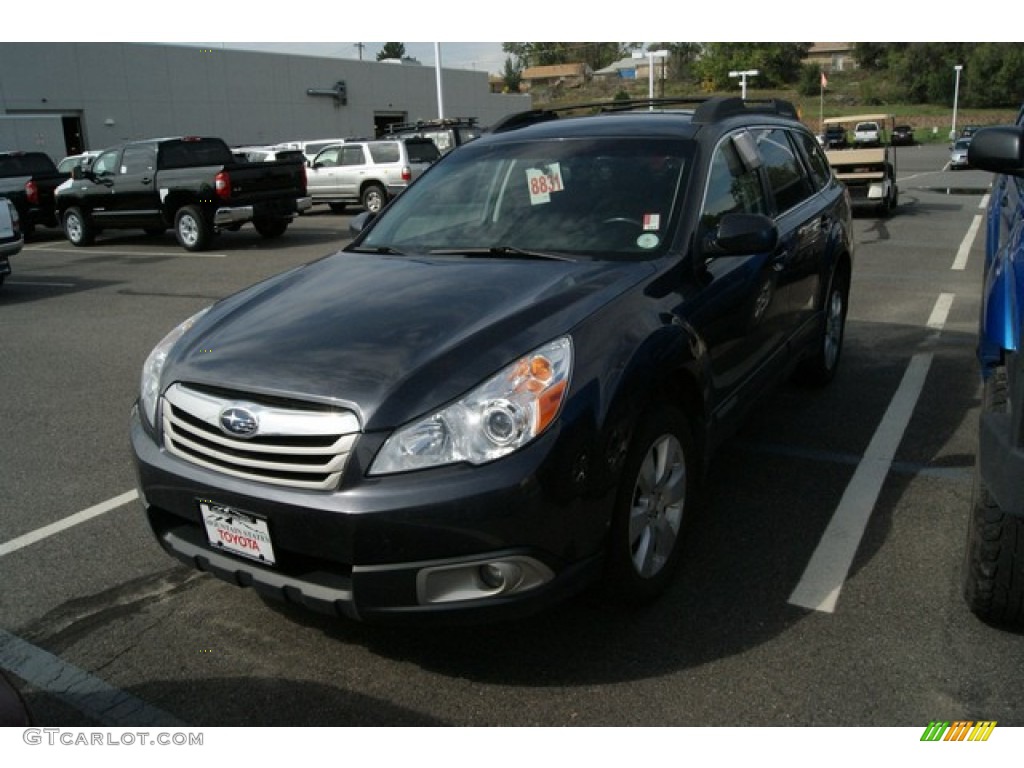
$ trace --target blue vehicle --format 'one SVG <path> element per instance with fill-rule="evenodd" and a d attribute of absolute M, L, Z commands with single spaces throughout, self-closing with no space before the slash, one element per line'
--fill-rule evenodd
<path fill-rule="evenodd" d="M 1024 432 L 1024 356 L 1020 353 L 1024 303 L 1024 108 L 1013 125 L 978 129 L 969 146 L 969 165 L 995 173 L 987 214 L 986 251 L 978 353 L 984 387 L 971 515 L 967 535 L 963 581 L 964 596 L 971 610 L 989 623 L 1018 628 L 1024 625 Z"/>

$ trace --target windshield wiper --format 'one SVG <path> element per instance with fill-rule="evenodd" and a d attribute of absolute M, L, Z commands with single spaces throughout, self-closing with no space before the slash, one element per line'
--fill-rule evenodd
<path fill-rule="evenodd" d="M 435 249 L 428 251 L 428 255 L 462 255 L 470 257 L 507 257 L 567 261 L 572 261 L 569 257 L 550 252 L 527 250 L 509 246 L 491 246 L 493 247 L 470 248 Z"/>
<path fill-rule="evenodd" d="M 377 246 L 373 247 L 363 246 L 360 246 L 349 249 L 352 252 L 367 253 L 371 253 L 383 255 L 398 255 L 403 256 L 407 254 L 390 246 Z"/>

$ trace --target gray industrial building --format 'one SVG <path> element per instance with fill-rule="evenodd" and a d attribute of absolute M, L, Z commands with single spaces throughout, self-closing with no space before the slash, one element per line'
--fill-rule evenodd
<path fill-rule="evenodd" d="M 164 44 L 6 42 L 0 45 L 0 149 L 44 150 L 55 159 L 87 149 L 100 149 L 131 139 L 184 135 L 219 136 L 232 145 L 260 145 L 296 140 L 379 135 L 388 123 L 433 119 L 439 117 L 438 80 L 436 68 L 419 65 Z M 442 68 L 440 91 L 444 117 L 476 117 L 483 128 L 510 113 L 531 108 L 529 95 L 491 94 L 486 72 Z"/>

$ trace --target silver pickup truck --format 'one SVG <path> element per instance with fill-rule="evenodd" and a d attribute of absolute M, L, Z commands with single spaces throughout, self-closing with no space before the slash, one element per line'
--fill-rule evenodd
<path fill-rule="evenodd" d="M 325 148 L 316 156 L 307 172 L 307 192 L 312 198 L 314 204 L 327 203 L 334 212 L 341 212 L 349 204 L 357 204 L 372 212 L 377 212 L 393 197 L 399 194 L 434 162 L 440 158 L 440 153 L 433 141 L 425 138 L 408 138 L 359 141 L 350 141 Z"/>

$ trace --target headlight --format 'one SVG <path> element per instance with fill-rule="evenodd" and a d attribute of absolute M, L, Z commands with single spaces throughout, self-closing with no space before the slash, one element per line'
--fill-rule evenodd
<path fill-rule="evenodd" d="M 143 411 L 149 424 L 155 426 L 156 412 L 156 406 L 159 395 L 159 387 L 162 370 L 166 362 L 168 355 L 176 342 L 210 309 L 206 307 L 180 324 L 163 338 L 150 353 L 145 362 L 141 373 L 140 400 Z"/>
<path fill-rule="evenodd" d="M 541 434 L 556 418 L 568 391 L 572 365 L 572 345 L 569 337 L 562 337 L 520 358 L 452 405 L 421 420 L 401 428 L 386 441 L 370 467 L 370 475 L 387 474 L 463 462 L 482 464 L 514 452 Z"/>

